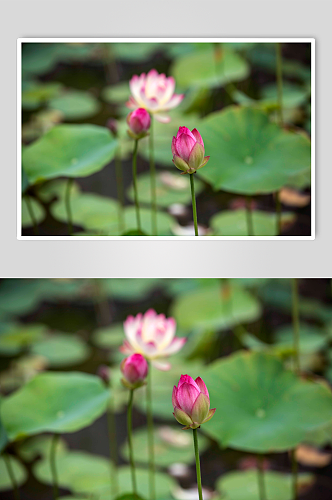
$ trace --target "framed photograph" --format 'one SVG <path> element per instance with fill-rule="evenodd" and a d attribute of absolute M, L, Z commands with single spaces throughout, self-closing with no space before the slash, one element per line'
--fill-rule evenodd
<path fill-rule="evenodd" d="M 240 239 L 311 240 L 315 238 L 315 40 L 311 38 L 216 38 L 191 39 L 161 38 L 135 39 L 21 38 L 17 44 L 17 94 L 18 106 L 17 135 L 17 239 L 75 240 L 102 239 Z"/>

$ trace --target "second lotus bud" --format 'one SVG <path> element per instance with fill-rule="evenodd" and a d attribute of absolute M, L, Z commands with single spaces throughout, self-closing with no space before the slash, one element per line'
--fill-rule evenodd
<path fill-rule="evenodd" d="M 151 118 L 149 114 L 146 109 L 142 108 L 138 108 L 130 113 L 127 117 L 127 123 L 129 128 L 127 133 L 134 139 L 139 139 L 145 137 L 148 133 L 151 123 Z"/>
<path fill-rule="evenodd" d="M 123 385 L 129 389 L 135 389 L 144 385 L 148 372 L 148 364 L 145 358 L 141 354 L 135 353 L 128 357 L 123 360 L 121 364 L 121 369 L 123 376 L 122 381 Z"/>
<path fill-rule="evenodd" d="M 173 137 L 171 149 L 172 149 L 173 158 L 173 162 L 178 169 L 183 171 L 182 174 L 191 174 L 206 165 L 206 164 L 211 156 L 204 156 L 205 152 L 203 139 L 196 128 L 191 131 L 186 127 L 179 127 L 179 129 L 176 137 Z"/>

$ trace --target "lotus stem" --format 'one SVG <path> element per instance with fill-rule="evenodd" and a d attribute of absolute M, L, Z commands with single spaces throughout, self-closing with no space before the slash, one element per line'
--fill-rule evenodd
<path fill-rule="evenodd" d="M 57 500 L 59 495 L 58 478 L 56 464 L 56 449 L 59 437 L 59 435 L 54 433 L 51 444 L 50 457 L 50 463 L 52 479 L 53 487 L 53 496 L 54 500 Z"/>
<path fill-rule="evenodd" d="M 8 474 L 10 478 L 13 488 L 13 489 L 15 500 L 20 500 L 20 494 L 16 479 L 14 474 L 13 469 L 11 464 L 9 455 L 5 454 L 3 454 L 4 461 L 7 469 Z"/>
<path fill-rule="evenodd" d="M 254 236 L 253 221 L 251 204 L 252 198 L 249 196 L 247 196 L 246 199 L 246 216 L 247 226 L 248 236 Z"/>
<path fill-rule="evenodd" d="M 117 193 L 119 204 L 118 215 L 119 227 L 119 231 L 121 235 L 125 229 L 124 212 L 124 193 L 123 182 L 122 167 L 122 163 L 119 148 L 115 156 L 115 171 L 116 175 Z"/>
<path fill-rule="evenodd" d="M 134 495 L 138 495 L 137 494 L 136 476 L 135 471 L 134 456 L 132 438 L 132 419 L 133 397 L 134 391 L 132 388 L 129 393 L 129 400 L 127 414 L 127 431 L 128 435 L 129 455 L 131 471 L 132 485 Z"/>
<path fill-rule="evenodd" d="M 200 462 L 198 446 L 197 431 L 197 429 L 193 429 L 193 433 L 194 447 L 195 453 L 196 467 L 197 483 L 199 496 L 199 500 L 203 500 L 202 487 L 201 475 Z"/>
<path fill-rule="evenodd" d="M 37 223 L 30 198 L 29 195 L 25 195 L 24 198 L 30 217 L 32 221 L 34 232 L 35 235 L 39 235 L 39 232 Z"/>
<path fill-rule="evenodd" d="M 136 139 L 134 144 L 133 159 L 132 167 L 133 171 L 133 177 L 134 195 L 136 211 L 136 214 L 137 228 L 140 233 L 141 229 L 140 213 L 139 208 L 138 192 L 137 183 L 137 158 L 138 140 Z"/>
<path fill-rule="evenodd" d="M 297 500 L 298 498 L 298 464 L 296 458 L 296 451 L 294 448 L 291 452 L 292 473 L 292 478 L 293 500 Z"/>
<path fill-rule="evenodd" d="M 149 139 L 149 148 L 150 170 L 151 194 L 151 212 L 152 234 L 157 236 L 157 218 L 156 185 L 156 173 L 154 155 L 154 135 L 153 118 L 151 114 L 151 121 Z"/>
<path fill-rule="evenodd" d="M 194 174 L 189 174 L 190 180 L 191 189 L 192 201 L 193 216 L 195 229 L 195 236 L 198 236 L 197 214 L 196 205 L 195 191 L 194 184 Z"/>
<path fill-rule="evenodd" d="M 299 333 L 299 301 L 298 286 L 298 282 L 297 278 L 291 278 L 292 290 L 292 311 L 293 333 L 293 337 L 294 359 L 294 365 L 295 371 L 299 376 L 300 372 L 300 351 L 299 340 L 300 342 Z"/>
<path fill-rule="evenodd" d="M 152 400 L 152 384 L 151 365 L 149 362 L 149 367 L 147 381 L 146 389 L 147 409 L 147 416 L 148 438 L 149 462 L 149 480 L 150 500 L 155 500 L 155 469 L 154 446 L 154 425 L 153 421 Z"/>
<path fill-rule="evenodd" d="M 111 397 L 109 406 L 107 410 L 107 414 L 108 432 L 110 456 L 111 476 L 111 490 L 112 496 L 117 497 L 119 489 L 118 476 L 118 472 L 117 468 L 118 464 L 117 443 L 116 432 L 116 423 L 114 411 L 114 398 L 113 393 Z"/>
<path fill-rule="evenodd" d="M 262 500 L 266 500 L 266 490 L 265 486 L 264 467 L 264 455 L 258 455 L 257 458 L 257 467 L 258 479 L 259 499 Z"/>
<path fill-rule="evenodd" d="M 71 190 L 72 186 L 73 180 L 72 178 L 68 178 L 67 183 L 65 195 L 65 203 L 67 215 L 68 227 L 68 232 L 70 236 L 72 236 L 73 230 L 72 215 L 70 201 Z"/>

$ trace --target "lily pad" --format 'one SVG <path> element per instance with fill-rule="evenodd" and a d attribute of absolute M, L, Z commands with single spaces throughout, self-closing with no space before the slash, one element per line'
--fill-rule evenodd
<path fill-rule="evenodd" d="M 107 349 L 111 349 L 120 347 L 124 340 L 124 329 L 122 323 L 117 323 L 111 326 L 98 329 L 93 333 L 93 340 L 94 344 L 101 348 Z"/>
<path fill-rule="evenodd" d="M 47 181 L 38 187 L 38 196 L 42 201 L 47 203 L 52 202 L 53 198 L 57 198 L 63 200 L 65 199 L 65 194 L 67 187 L 68 179 L 55 179 L 53 180 Z M 70 193 L 71 199 L 75 196 L 80 192 L 80 188 L 78 184 L 74 182 L 72 182 Z"/>
<path fill-rule="evenodd" d="M 83 177 L 88 176 L 102 169 L 105 165 L 111 161 L 114 156 L 117 145 L 117 141 L 112 136 L 108 129 L 94 125 L 83 124 L 77 125 L 62 124 L 54 127 L 43 136 L 31 145 L 23 149 L 22 156 L 25 171 L 31 184 L 47 179 L 56 178 L 61 176 L 72 177 Z"/>
<path fill-rule="evenodd" d="M 172 228 L 175 222 L 175 220 L 172 216 L 165 212 L 157 211 L 157 227 L 159 236 L 172 234 Z M 148 235 L 151 234 L 151 210 L 147 208 L 140 208 L 141 226 L 144 233 Z M 124 212 L 125 224 L 126 228 L 136 228 L 137 225 L 136 220 L 136 214 L 135 207 L 130 206 L 125 208 Z M 114 228 L 113 232 L 111 234 L 118 235 L 118 228 Z"/>
<path fill-rule="evenodd" d="M 108 296 L 112 298 L 124 301 L 143 300 L 156 289 L 163 286 L 163 280 L 156 278 L 112 278 L 103 280 L 104 289 Z"/>
<path fill-rule="evenodd" d="M 19 444 L 17 451 L 22 460 L 29 462 L 34 460 L 39 457 L 49 459 L 53 437 L 52 435 L 42 435 L 29 438 L 25 441 Z M 58 455 L 67 452 L 67 444 L 63 439 L 59 438 L 57 442 L 56 453 Z"/>
<path fill-rule="evenodd" d="M 163 467 L 167 467 L 175 463 L 182 463 L 189 464 L 194 462 L 193 449 L 193 442 L 191 433 L 184 433 L 180 426 L 165 427 L 156 428 L 154 441 L 155 459 L 156 465 Z M 145 464 L 149 464 L 148 441 L 147 429 L 140 429 L 133 433 L 133 442 L 135 462 Z M 205 450 L 210 442 L 200 432 L 198 436 L 199 448 L 201 455 Z M 126 442 L 122 448 L 122 454 L 128 461 L 129 457 L 128 446 Z"/>
<path fill-rule="evenodd" d="M 55 82 L 41 83 L 37 82 L 33 82 L 25 87 L 22 92 L 22 107 L 25 109 L 32 110 L 36 109 L 51 99 L 57 96 L 60 92 L 62 88 L 62 84 Z"/>
<path fill-rule="evenodd" d="M 103 384 L 99 377 L 76 372 L 58 373 L 46 372 L 38 375 L 13 394 L 4 399 L 1 408 L 3 422 L 10 441 L 14 441 L 19 438 L 44 432 L 53 432 L 57 433 L 74 432 L 89 425 L 98 417 L 105 412 L 110 395 L 109 391 Z"/>
<path fill-rule="evenodd" d="M 115 57 L 123 61 L 133 62 L 137 62 L 147 60 L 158 50 L 163 49 L 163 44 L 154 42 L 148 43 L 139 43 L 114 43 L 110 44 L 110 49 L 113 53 Z"/>
<path fill-rule="evenodd" d="M 213 113 L 201 121 L 199 130 L 204 140 L 206 154 L 211 156 L 207 165 L 198 171 L 198 175 L 211 184 L 214 188 L 232 192 L 251 195 L 276 191 L 288 183 L 291 178 L 298 174 L 310 171 L 311 153 L 310 141 L 305 134 L 282 130 L 278 125 L 270 122 L 267 114 L 260 110 L 248 107 L 230 106 L 224 110 Z"/>
<path fill-rule="evenodd" d="M 173 173 L 166 171 L 157 174 L 156 179 L 156 187 L 157 205 L 166 208 L 175 203 L 183 204 L 187 204 L 191 202 L 190 182 L 187 176 L 180 176 L 175 172 Z M 151 182 L 149 173 L 143 173 L 137 177 L 137 184 L 140 204 L 151 204 Z M 197 178 L 195 178 L 195 191 L 197 196 L 202 191 L 203 187 L 203 183 Z M 127 191 L 127 195 L 130 200 L 134 202 L 134 190 L 132 184 Z"/>
<path fill-rule="evenodd" d="M 22 200 L 22 217 L 21 221 L 22 223 L 22 227 L 29 227 L 33 226 L 33 222 L 28 207 L 28 203 L 30 204 L 30 208 L 32 212 L 35 219 L 36 224 L 41 223 L 44 219 L 46 214 L 43 206 L 34 198 L 28 195 L 25 195 Z"/>
<path fill-rule="evenodd" d="M 211 218 L 210 222 L 214 235 L 227 236 L 248 236 L 247 215 L 245 210 L 239 209 L 240 210 L 224 211 L 216 214 Z M 276 214 L 257 210 L 253 210 L 252 213 L 253 231 L 255 236 L 277 236 L 276 225 L 277 227 L 276 218 L 277 218 Z M 290 224 L 294 222 L 296 215 L 289 213 L 283 213 L 281 219 L 282 224 Z"/>
<path fill-rule="evenodd" d="M 81 363 L 89 356 L 90 352 L 88 347 L 79 337 L 72 334 L 65 334 L 57 332 L 33 345 L 31 350 L 33 354 L 46 358 L 50 367 L 56 367 L 56 368 L 75 365 Z"/>
<path fill-rule="evenodd" d="M 18 487 L 22 485 L 27 479 L 27 471 L 19 461 L 14 457 L 7 455 L 7 460 L 10 460 L 10 464 Z M 2 455 L 0 458 L 0 491 L 12 490 L 13 486 L 6 466 L 5 460 Z"/>
<path fill-rule="evenodd" d="M 54 110 L 60 111 L 66 120 L 80 120 L 94 115 L 100 110 L 100 105 L 98 101 L 91 93 L 77 90 L 71 90 L 50 100 L 48 104 L 49 107 Z"/>
<path fill-rule="evenodd" d="M 172 306 L 171 311 L 171 315 L 175 317 L 179 328 L 184 331 L 210 329 L 215 328 L 222 329 L 226 329 L 243 322 L 248 322 L 257 320 L 261 314 L 261 308 L 260 304 L 254 296 L 248 291 L 241 287 L 232 284 L 229 288 L 228 297 L 231 307 L 223 307 L 224 303 L 222 296 L 222 287 L 213 282 L 210 286 L 189 292 L 178 296 Z"/>
<path fill-rule="evenodd" d="M 35 342 L 42 339 L 44 337 L 46 329 L 43 325 L 35 324 L 24 325 L 14 324 L 7 324 L 0 327 L 0 351 L 2 355 L 12 356 L 17 354 L 28 347 Z"/>
<path fill-rule="evenodd" d="M 327 344 L 328 338 L 320 328 L 302 323 L 299 330 L 299 344 L 300 354 L 310 354 L 319 351 Z M 275 337 L 274 349 L 278 352 L 293 352 L 294 347 L 293 336 L 293 329 L 291 325 L 287 325 L 277 330 Z"/>
<path fill-rule="evenodd" d="M 235 471 L 225 474 L 217 480 L 216 486 L 218 491 L 228 500 L 260 500 L 258 479 L 256 470 L 248 470 L 243 472 Z M 293 497 L 292 482 L 292 475 L 284 474 L 274 471 L 264 471 L 264 483 L 266 491 L 266 495 L 269 500 L 291 500 Z M 309 485 L 313 482 L 314 476 L 310 474 L 301 474 L 298 478 L 298 485 L 300 489 L 302 486 Z"/>
<path fill-rule="evenodd" d="M 282 95 L 282 104 L 283 108 L 293 108 L 299 106 L 305 102 L 308 97 L 308 90 L 304 87 L 287 82 L 283 82 Z M 278 90 L 276 84 L 269 84 L 264 87 L 262 91 L 262 100 L 260 100 L 260 104 L 267 107 L 278 106 Z"/>
<path fill-rule="evenodd" d="M 110 467 L 109 460 L 104 457 L 77 451 L 62 455 L 57 457 L 57 468 L 59 485 L 76 493 L 97 493 L 101 495 L 105 494 L 105 498 L 108 498 L 110 486 Z M 161 498 L 168 494 L 175 483 L 174 480 L 167 475 L 156 471 L 156 481 L 157 497 Z M 49 460 L 44 460 L 37 463 L 33 471 L 40 482 L 52 484 L 52 479 L 49 464 Z M 130 468 L 126 466 L 118 468 L 119 490 L 119 494 L 129 493 L 131 487 L 131 483 Z M 136 473 L 138 488 L 138 493 L 144 497 L 148 497 L 148 471 L 142 469 L 136 468 Z"/>
<path fill-rule="evenodd" d="M 258 352 L 245 353 L 241 352 L 215 362 L 207 368 L 203 375 L 203 379 L 209 389 L 212 407 L 217 407 L 218 418 L 213 418 L 204 425 L 204 431 L 219 442 L 220 446 L 226 446 L 246 451 L 266 453 L 286 451 L 296 446 L 305 439 L 307 433 L 330 421 L 332 412 L 332 393 L 326 384 L 309 382 L 298 378 L 293 371 L 286 370 L 282 362 L 272 355 Z"/>
<path fill-rule="evenodd" d="M 111 230 L 113 227 L 118 229 L 118 202 L 114 199 L 91 193 L 78 193 L 71 198 L 71 207 L 73 223 L 76 225 L 82 226 L 87 229 L 106 230 Z M 51 205 L 51 212 L 54 218 L 66 223 L 68 218 L 66 208 L 63 198 Z"/>
<path fill-rule="evenodd" d="M 130 98 L 130 94 L 129 81 L 124 81 L 126 82 L 121 82 L 117 84 L 108 86 L 103 89 L 102 94 L 102 98 L 107 102 L 118 104 L 124 104 Z"/>
<path fill-rule="evenodd" d="M 206 44 L 206 48 L 178 57 L 171 69 L 171 71 L 178 85 L 184 88 L 195 87 L 218 87 L 230 82 L 243 80 L 249 76 L 249 65 L 240 55 L 228 47 L 222 46 L 220 50 L 221 59 L 216 61 L 215 50 L 212 44 Z"/>

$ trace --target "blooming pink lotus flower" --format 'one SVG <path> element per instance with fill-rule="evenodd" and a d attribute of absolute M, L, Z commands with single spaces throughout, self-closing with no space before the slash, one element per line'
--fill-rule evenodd
<path fill-rule="evenodd" d="M 166 77 L 165 74 L 159 74 L 155 69 L 151 69 L 146 76 L 144 72 L 139 76 L 134 74 L 129 84 L 132 95 L 126 105 L 131 109 L 144 108 L 150 113 L 154 115 L 158 121 L 165 123 L 170 122 L 170 117 L 161 113 L 163 113 L 178 106 L 184 97 L 184 94 L 174 94 L 175 86 L 175 81 L 173 77 Z"/>
<path fill-rule="evenodd" d="M 124 323 L 124 327 L 126 339 L 123 345 L 120 349 L 122 353 L 129 354 L 136 352 L 142 354 L 146 359 L 151 361 L 158 368 L 162 370 L 166 370 L 170 369 L 170 364 L 156 361 L 159 358 L 164 358 L 179 351 L 186 341 L 186 338 L 181 338 L 175 337 L 176 325 L 174 318 L 166 318 L 164 314 L 157 314 L 154 310 L 150 309 L 143 316 L 140 312 L 136 317 L 129 316 Z"/>
<path fill-rule="evenodd" d="M 131 137 L 135 139 L 139 139 L 146 136 L 150 127 L 151 122 L 151 118 L 149 114 L 146 109 L 142 108 L 138 108 L 127 115 L 127 123 L 129 128 L 128 133 Z"/>
<path fill-rule="evenodd" d="M 120 366 L 123 376 L 122 383 L 130 389 L 134 389 L 139 387 L 143 385 L 148 373 L 148 364 L 145 358 L 140 354 L 136 353 L 123 360 Z"/>
<path fill-rule="evenodd" d="M 188 375 L 181 375 L 178 386 L 174 386 L 172 396 L 172 402 L 174 409 L 173 415 L 180 424 L 185 425 L 184 429 L 195 429 L 212 418 L 216 409 L 210 409 L 210 400 L 208 391 L 206 386 L 202 379 L 199 377 L 194 380 Z"/>
<path fill-rule="evenodd" d="M 205 152 L 203 140 L 200 134 L 196 128 L 191 131 L 186 127 L 179 127 L 179 129 L 176 137 L 173 137 L 171 146 L 173 157 L 173 162 L 178 169 L 183 171 L 182 174 L 190 173 L 190 174 L 195 172 L 206 164 L 210 157 L 211 156 L 204 156 Z"/>

